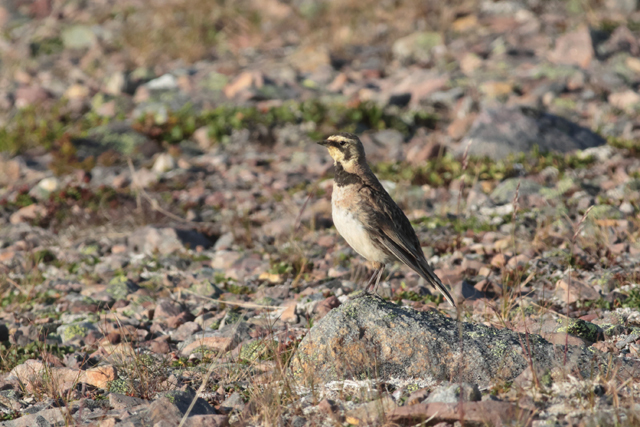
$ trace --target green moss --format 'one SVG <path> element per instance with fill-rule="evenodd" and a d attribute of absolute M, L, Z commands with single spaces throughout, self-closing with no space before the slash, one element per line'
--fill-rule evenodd
<path fill-rule="evenodd" d="M 628 308 L 639 309 L 640 309 L 640 288 L 634 288 L 629 292 L 628 297 L 627 299 L 622 302 L 622 307 Z"/>
<path fill-rule="evenodd" d="M 8 372 L 19 365 L 30 359 L 40 359 L 44 351 L 45 352 L 61 359 L 65 355 L 73 352 L 75 348 L 67 346 L 48 345 L 38 342 L 32 342 L 24 346 L 14 346 L 7 343 L 3 344 L 0 344 L 0 372 Z"/>
<path fill-rule="evenodd" d="M 557 332 L 564 332 L 584 339 L 592 342 L 596 342 L 602 336 L 603 330 L 599 326 L 581 319 L 569 319 L 565 325 L 557 329 Z"/>
<path fill-rule="evenodd" d="M 507 354 L 509 350 L 509 346 L 505 343 L 503 341 L 497 340 L 494 345 L 490 347 L 490 351 L 498 358 L 504 358 Z"/>
<path fill-rule="evenodd" d="M 240 351 L 239 358 L 247 362 L 252 362 L 257 360 L 263 356 L 266 353 L 267 347 L 263 340 L 256 340 L 243 345 Z"/>
<path fill-rule="evenodd" d="M 108 388 L 109 392 L 130 395 L 132 390 L 130 383 L 124 379 L 118 378 L 109 383 Z"/>
<path fill-rule="evenodd" d="M 636 140 L 628 140 L 617 137 L 609 137 L 608 140 L 608 144 L 616 148 L 628 150 L 630 157 L 640 157 L 640 142 Z"/>
<path fill-rule="evenodd" d="M 64 330 L 63 335 L 65 341 L 69 341 L 79 336 L 81 337 L 85 336 L 88 331 L 88 329 L 79 324 L 72 324 Z"/>

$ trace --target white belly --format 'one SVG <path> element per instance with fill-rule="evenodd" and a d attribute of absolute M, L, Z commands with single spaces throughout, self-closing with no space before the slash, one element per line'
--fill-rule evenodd
<path fill-rule="evenodd" d="M 345 209 L 338 207 L 334 204 L 332 208 L 332 215 L 334 223 L 338 231 L 351 247 L 359 254 L 370 261 L 386 263 L 386 255 L 374 245 L 368 234 L 360 221 Z"/>

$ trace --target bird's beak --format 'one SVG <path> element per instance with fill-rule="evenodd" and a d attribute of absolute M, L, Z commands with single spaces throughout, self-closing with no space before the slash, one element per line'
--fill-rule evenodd
<path fill-rule="evenodd" d="M 326 147 L 327 146 L 329 145 L 329 141 L 327 140 L 321 140 L 323 141 L 318 141 L 317 144 L 321 145 Z"/>

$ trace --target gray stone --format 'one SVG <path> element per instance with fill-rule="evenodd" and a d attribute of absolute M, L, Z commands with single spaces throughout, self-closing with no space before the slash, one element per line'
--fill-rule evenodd
<path fill-rule="evenodd" d="M 50 194 L 60 188 L 60 182 L 57 178 L 53 177 L 49 177 L 43 179 L 34 187 L 29 191 L 29 195 L 39 200 L 45 200 L 49 198 Z"/>
<path fill-rule="evenodd" d="M 132 233 L 128 240 L 129 247 L 134 251 L 152 254 L 156 251 L 164 255 L 183 250 L 187 247 L 193 249 L 200 245 L 206 249 L 211 246 L 211 242 L 203 235 L 194 230 L 171 228 L 158 228 L 151 226 L 148 226 L 138 229 Z"/>
<path fill-rule="evenodd" d="M 504 205 L 513 201 L 519 182 L 520 186 L 518 190 L 519 197 L 536 194 L 539 193 L 543 186 L 531 180 L 518 178 L 510 178 L 500 183 L 490 195 L 491 200 L 497 205 Z"/>
<path fill-rule="evenodd" d="M 394 129 L 389 129 L 376 132 L 371 137 L 374 147 L 370 146 L 369 144 L 365 145 L 365 149 L 369 157 L 381 157 L 388 160 L 399 160 L 403 158 L 402 148 L 403 150 L 404 137 L 400 132 Z M 375 153 L 379 151 L 384 151 L 381 153 Z"/>
<path fill-rule="evenodd" d="M 431 392 L 424 403 L 434 403 L 438 402 L 445 403 L 457 403 L 461 400 L 468 402 L 476 401 L 480 401 L 482 397 L 477 384 L 462 383 L 462 384 L 441 385 Z"/>
<path fill-rule="evenodd" d="M 393 43 L 392 50 L 394 57 L 402 61 L 409 61 L 413 60 L 423 62 L 428 62 L 431 58 L 431 51 L 436 47 L 444 44 L 443 38 L 441 34 L 434 32 L 416 32 L 398 39 Z"/>
<path fill-rule="evenodd" d="M 118 410 L 126 409 L 145 404 L 150 402 L 144 399 L 138 398 L 117 393 L 109 393 L 109 403 L 112 408 Z"/>
<path fill-rule="evenodd" d="M 108 125 L 95 127 L 90 130 L 86 138 L 78 138 L 73 140 L 74 145 L 78 150 L 78 156 L 82 158 L 92 155 L 96 157 L 110 149 L 127 156 L 131 156 L 138 153 L 147 140 L 145 136 L 133 130 L 128 124 L 116 122 Z"/>
<path fill-rule="evenodd" d="M 87 322 L 79 322 L 71 324 L 62 325 L 57 328 L 56 333 L 62 338 L 62 343 L 66 343 L 72 341 L 77 338 L 83 338 L 91 331 L 97 331 L 98 329 L 93 323 Z"/>
<path fill-rule="evenodd" d="M 190 291 L 198 295 L 216 299 L 225 292 L 209 280 L 202 280 L 204 281 L 194 283 L 190 288 Z"/>
<path fill-rule="evenodd" d="M 468 144 L 472 141 L 469 151 L 469 155 L 482 157 L 486 156 L 492 159 L 502 159 L 511 154 L 525 153 L 531 151 L 536 144 L 541 152 L 552 151 L 563 153 L 599 146 L 606 144 L 606 140 L 589 130 L 561 117 L 546 113 L 527 107 L 500 107 L 498 108 L 486 108 L 478 115 L 468 134 L 461 143 L 458 155 L 462 155 Z"/>
<path fill-rule="evenodd" d="M 234 392 L 226 399 L 221 403 L 221 407 L 226 409 L 230 411 L 233 410 L 240 412 L 244 409 L 245 405 L 244 399 L 242 397 L 239 392 Z"/>
<path fill-rule="evenodd" d="M 151 90 L 159 90 L 157 91 L 166 90 L 170 90 L 177 89 L 178 87 L 177 79 L 171 74 L 168 73 L 161 76 L 146 83 L 146 86 Z"/>
<path fill-rule="evenodd" d="M 157 423 L 164 422 L 168 425 L 178 425 L 194 399 L 197 399 L 188 416 L 207 415 L 214 415 L 218 412 L 207 402 L 201 398 L 196 398 L 194 391 L 181 391 L 177 390 L 165 393 L 151 404 L 148 409 L 147 417 L 152 426 Z"/>
<path fill-rule="evenodd" d="M 202 329 L 198 323 L 194 322 L 186 322 L 170 333 L 171 337 L 174 341 L 183 341 Z"/>
<path fill-rule="evenodd" d="M 75 49 L 79 49 L 91 47 L 96 41 L 96 36 L 90 27 L 83 25 L 75 25 L 70 27 L 63 29 L 61 33 L 61 38 L 63 43 L 66 48 Z"/>
<path fill-rule="evenodd" d="M 606 8 L 612 11 L 619 12 L 625 14 L 634 13 L 638 8 L 638 0 L 605 0 L 604 4 Z"/>
<path fill-rule="evenodd" d="M 157 173 L 162 173 L 170 171 L 176 168 L 177 163 L 172 155 L 168 153 L 160 153 L 156 159 L 152 168 L 153 171 Z"/>
<path fill-rule="evenodd" d="M 108 286 L 105 292 L 115 300 L 122 300 L 126 299 L 127 295 L 131 294 L 137 291 L 140 287 L 132 281 L 123 276 L 116 276 L 110 281 Z"/>
<path fill-rule="evenodd" d="M 237 323 L 225 326 L 216 331 L 204 331 L 195 333 L 184 341 L 178 344 L 178 349 L 182 350 L 183 354 L 188 357 L 191 353 L 191 349 L 201 343 L 205 346 L 218 351 L 227 351 L 236 347 L 244 341 L 250 339 L 249 331 L 251 327 L 245 322 L 239 322 Z"/>
<path fill-rule="evenodd" d="M 43 427 L 65 425 L 65 416 L 66 408 L 52 408 L 39 411 L 38 413 L 26 415 L 19 418 L 1 423 L 0 426 L 5 427 Z"/>
<path fill-rule="evenodd" d="M 290 367 L 299 381 L 327 381 L 346 378 L 433 378 L 437 380 L 454 379 L 483 386 L 499 380 L 513 380 L 531 363 L 544 368 L 561 367 L 566 370 L 576 370 L 585 377 L 591 377 L 602 366 L 606 366 L 607 359 L 598 352 L 579 346 L 556 346 L 534 334 L 520 334 L 507 329 L 497 329 L 478 324 L 459 322 L 435 312 L 421 312 L 387 302 L 372 296 L 360 296 L 331 311 L 313 327 L 300 344 Z M 632 362 L 618 361 L 621 375 L 632 376 Z"/>

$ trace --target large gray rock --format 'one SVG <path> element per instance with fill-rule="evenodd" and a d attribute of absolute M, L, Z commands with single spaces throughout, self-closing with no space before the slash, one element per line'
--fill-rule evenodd
<path fill-rule="evenodd" d="M 589 130 L 561 117 L 546 113 L 527 107 L 514 107 L 486 108 L 479 114 L 461 145 L 459 155 L 465 150 L 470 141 L 473 141 L 469 150 L 469 155 L 501 159 L 508 155 L 531 151 L 536 144 L 542 152 L 553 151 L 564 153 L 576 150 L 581 150 L 606 144 L 606 140 Z"/>
<path fill-rule="evenodd" d="M 364 296 L 355 299 L 333 310 L 313 327 L 300 344 L 291 366 L 295 376 L 300 380 L 328 381 L 349 378 L 429 378 L 475 383 L 482 387 L 499 380 L 512 380 L 531 364 L 542 369 L 560 368 L 577 371 L 584 377 L 594 376 L 600 363 L 606 364 L 606 358 L 600 358 L 599 353 L 585 347 L 570 346 L 565 350 L 564 346 L 556 346 L 533 334 L 526 335 L 506 329 L 497 329 L 478 324 L 459 322 L 435 312 L 421 312 L 387 302 L 372 296 Z M 632 375 L 630 365 L 620 365 L 620 375 Z"/>

